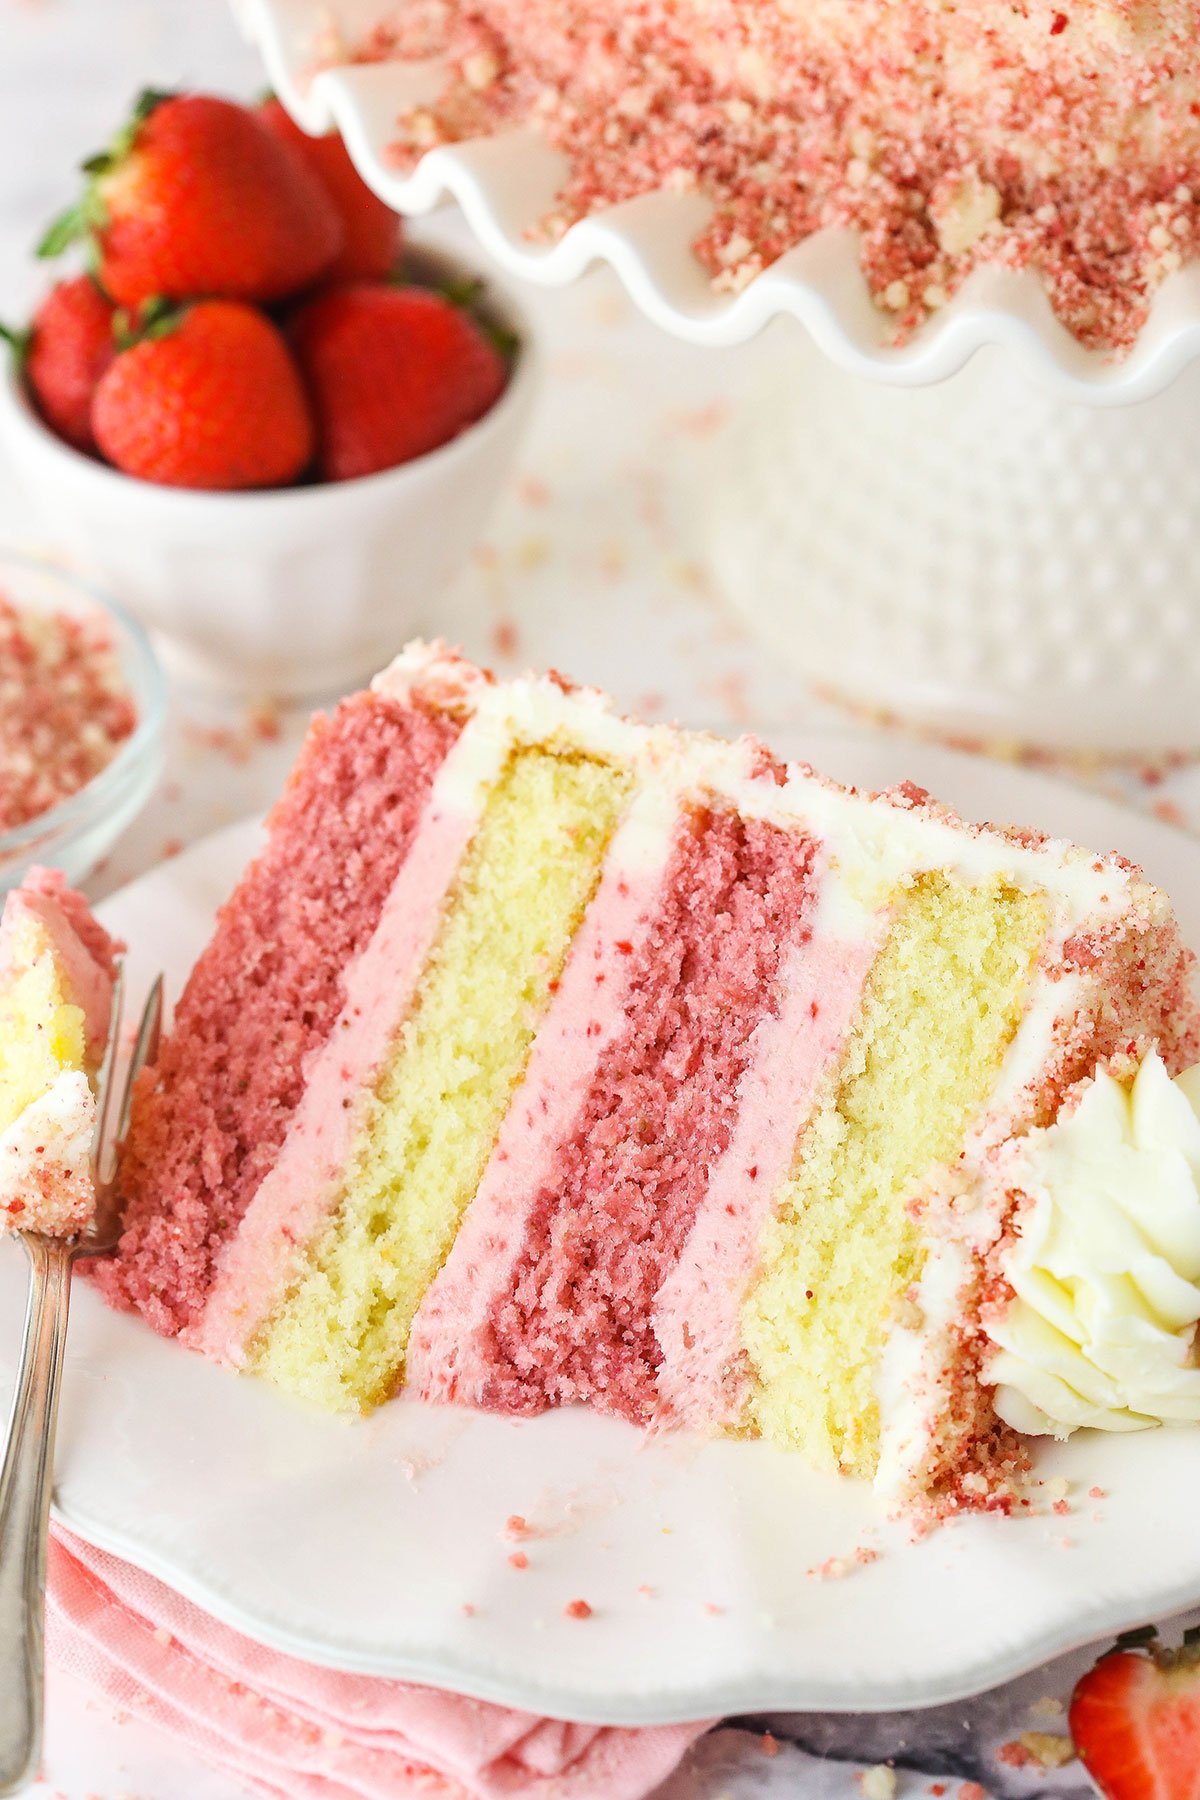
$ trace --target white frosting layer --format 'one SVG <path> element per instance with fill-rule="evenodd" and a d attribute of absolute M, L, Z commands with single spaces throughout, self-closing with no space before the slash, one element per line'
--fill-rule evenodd
<path fill-rule="evenodd" d="M 1020 1431 L 1063 1436 L 1082 1426 L 1131 1431 L 1159 1421 L 1200 1421 L 1200 1368 L 1195 1367 L 1195 1327 L 1200 1318 L 1200 1068 L 1172 1082 L 1157 1052 L 1149 1052 L 1128 1086 L 1101 1070 L 1071 1114 L 1006 1146 L 998 1158 L 1003 1183 L 1029 1197 L 1019 1219 L 1019 1235 L 1003 1266 L 1017 1297 L 990 1334 L 997 1348 L 989 1370 L 1000 1416 Z"/>

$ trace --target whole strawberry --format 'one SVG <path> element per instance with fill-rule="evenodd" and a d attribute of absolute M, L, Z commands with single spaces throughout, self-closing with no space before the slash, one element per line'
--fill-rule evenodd
<path fill-rule="evenodd" d="M 366 184 L 355 167 L 338 132 L 312 137 L 297 125 L 280 102 L 272 97 L 259 107 L 260 116 L 275 134 L 295 147 L 326 190 L 341 219 L 343 230 L 342 249 L 326 274 L 326 280 L 345 281 L 386 277 L 393 270 L 401 250 L 402 232 L 399 217 Z"/>
<path fill-rule="evenodd" d="M 95 451 L 90 414 L 95 387 L 116 354 L 112 305 L 89 276 L 84 276 L 56 285 L 38 307 L 27 333 L 5 333 L 22 359 L 25 378 L 40 415 L 57 435 L 84 453 Z"/>
<path fill-rule="evenodd" d="M 98 385 L 91 410 L 95 438 L 102 455 L 124 472 L 153 482 L 196 489 L 246 489 L 286 484 L 300 475 L 311 461 L 314 440 L 312 420 L 300 378 L 282 334 L 260 311 L 239 302 L 206 299 L 174 312 L 154 312 L 140 339 L 119 353 Z"/>
<path fill-rule="evenodd" d="M 1152 1633 L 1130 1634 L 1140 1647 L 1125 1647 L 1124 1639 L 1079 1681 L 1072 1699 L 1068 1720 L 1078 1755 L 1105 1800 L 1200 1800 L 1200 1646 L 1188 1636 L 1176 1652 L 1150 1643 Z"/>
<path fill-rule="evenodd" d="M 89 239 L 101 285 L 120 306 L 136 306 L 150 298 L 230 297 L 268 304 L 297 294 L 330 268 L 342 247 L 342 224 L 328 193 L 303 156 L 249 109 L 213 96 L 146 93 L 108 150 L 83 165 L 89 179 L 81 202 L 52 226 L 38 252 L 53 257 L 77 237 Z"/>
<path fill-rule="evenodd" d="M 469 313 L 429 290 L 362 283 L 330 288 L 301 306 L 290 321 L 289 336 L 311 396 L 316 421 L 318 467 L 323 478 L 336 481 L 370 474 L 410 460 L 444 444 L 487 411 L 501 394 L 508 377 L 504 359 Z"/>

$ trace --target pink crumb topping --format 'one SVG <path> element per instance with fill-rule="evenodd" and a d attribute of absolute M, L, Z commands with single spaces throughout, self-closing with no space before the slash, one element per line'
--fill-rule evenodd
<path fill-rule="evenodd" d="M 564 1616 L 573 1620 L 582 1620 L 592 1617 L 593 1609 L 586 1600 L 578 1598 L 570 1601 L 564 1608 Z"/>
<path fill-rule="evenodd" d="M 521 1411 L 584 1400 L 642 1422 L 652 1416 L 661 1354 L 649 1317 L 653 1297 L 676 1259 L 714 1166 L 728 1146 L 755 1029 L 777 1006 L 776 985 L 781 962 L 804 931 L 811 900 L 811 844 L 773 826 L 720 812 L 698 816 L 681 832 L 658 919 L 639 947 L 618 943 L 616 951 L 633 959 L 622 1033 L 603 1057 L 568 1137 L 563 1140 L 528 1216 L 525 1245 L 509 1293 L 492 1315 L 493 1366 L 483 1396 L 490 1407 Z"/>
<path fill-rule="evenodd" d="M 1194 67 L 1195 8 L 1110 0 L 1107 31 L 1047 0 L 992 10 L 921 5 L 849 7 L 834 31 L 807 24 L 804 9 L 756 0 L 708 0 L 701 12 L 666 0 L 577 0 L 407 0 L 358 52 L 363 56 L 443 56 L 451 70 L 442 96 L 398 119 L 391 163 L 406 167 L 431 147 L 533 123 L 566 155 L 567 174 L 542 232 L 556 236 L 575 219 L 655 190 L 704 195 L 713 212 L 696 245 L 718 289 L 736 292 L 771 262 L 823 227 L 854 229 L 865 276 L 899 336 L 936 311 L 979 263 L 1037 270 L 1061 319 L 1087 344 L 1126 347 L 1143 324 L 1152 290 L 1200 250 L 1200 133 Z"/>
<path fill-rule="evenodd" d="M 159 1063 L 141 1083 L 122 1174 L 128 1210 L 118 1257 L 98 1268 L 96 1278 L 110 1301 L 139 1309 L 156 1330 L 174 1335 L 193 1321 L 205 1305 L 217 1253 L 238 1224 L 275 1158 L 304 1090 L 309 1060 L 325 1041 L 343 1007 L 345 971 L 368 943 L 413 836 L 437 770 L 460 729 L 451 719 L 364 693 L 344 702 L 330 718 L 317 720 L 272 820 L 268 844 L 220 915 L 219 929 L 187 985 Z"/>
<path fill-rule="evenodd" d="M 22 610 L 0 595 L 0 832 L 13 830 L 70 798 L 107 766 L 137 725 L 137 713 L 117 662 L 109 625 L 98 614 L 79 619 L 66 614 Z"/>

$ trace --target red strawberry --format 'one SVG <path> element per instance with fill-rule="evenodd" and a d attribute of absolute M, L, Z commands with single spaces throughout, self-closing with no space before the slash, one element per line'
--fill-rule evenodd
<path fill-rule="evenodd" d="M 82 202 L 53 226 L 39 248 L 41 256 L 56 255 L 77 236 L 90 238 L 102 285 L 118 304 L 135 307 L 154 295 L 181 300 L 197 296 L 220 296 L 267 303 L 293 296 L 323 274 L 341 251 L 342 226 L 332 200 L 301 154 L 277 135 L 251 110 L 222 99 L 198 95 L 166 96 L 145 94 L 108 151 L 84 164 L 89 180 Z"/>
<path fill-rule="evenodd" d="M 338 132 L 314 138 L 299 128 L 279 101 L 271 97 L 260 106 L 259 115 L 278 136 L 295 147 L 324 186 L 342 221 L 344 242 L 340 253 L 326 275 L 326 280 L 345 281 L 386 277 L 395 266 L 401 249 L 402 235 L 399 217 L 365 183 L 353 163 Z"/>
<path fill-rule="evenodd" d="M 211 300 L 151 318 L 139 340 L 118 355 L 96 389 L 92 417 L 97 444 L 105 457 L 128 474 L 168 485 L 205 489 L 240 489 L 281 485 L 297 478 L 312 458 L 313 424 L 300 378 L 281 333 L 260 311 L 238 302 Z"/>
<path fill-rule="evenodd" d="M 1200 1646 L 1188 1637 L 1178 1652 L 1147 1644 L 1139 1649 L 1122 1647 L 1123 1640 L 1080 1680 L 1071 1702 L 1069 1722 L 1077 1753 L 1105 1800 L 1200 1800 Z"/>
<path fill-rule="evenodd" d="M 24 374 L 41 417 L 62 438 L 85 453 L 95 451 L 90 415 L 94 387 L 116 354 L 112 305 L 89 276 L 83 276 L 56 285 L 39 306 L 26 334 L 6 333 L 23 360 Z"/>
<path fill-rule="evenodd" d="M 316 417 L 319 469 L 327 480 L 344 480 L 386 469 L 421 455 L 448 441 L 491 408 L 506 384 L 506 366 L 496 348 L 468 313 L 431 291 L 363 283 L 330 288 L 301 306 L 289 323 L 289 336 L 310 392 Z"/>

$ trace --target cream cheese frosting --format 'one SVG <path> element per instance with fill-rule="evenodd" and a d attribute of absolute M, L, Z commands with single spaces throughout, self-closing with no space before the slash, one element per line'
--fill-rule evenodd
<path fill-rule="evenodd" d="M 995 1348 L 988 1371 L 1001 1418 L 1021 1432 L 1064 1437 L 1082 1427 L 1132 1431 L 1160 1422 L 1200 1421 L 1200 1369 L 1196 1362 L 1195 1328 L 1200 1318 L 1200 1066 L 1172 1080 L 1156 1050 L 1149 1050 L 1129 1082 L 1101 1069 L 1071 1112 L 1002 1148 L 998 1173 L 1008 1189 L 1024 1195 L 1014 1243 L 1001 1265 L 1016 1298 L 988 1331 Z"/>

